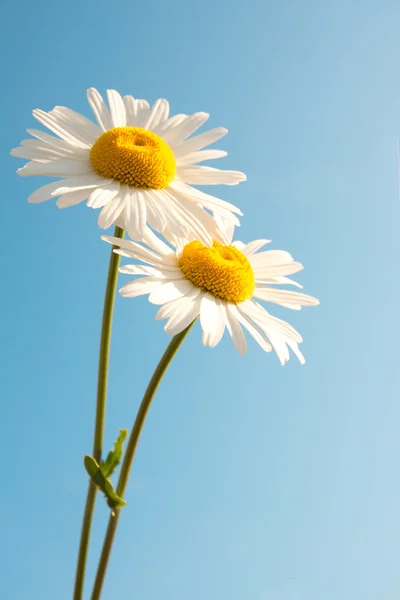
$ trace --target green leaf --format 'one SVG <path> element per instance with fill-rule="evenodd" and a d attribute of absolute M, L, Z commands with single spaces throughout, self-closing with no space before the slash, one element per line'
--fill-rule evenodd
<path fill-rule="evenodd" d="M 126 504 L 123 499 L 118 496 L 113 487 L 110 477 L 120 462 L 123 452 L 123 444 L 127 435 L 127 430 L 121 429 L 117 439 L 114 443 L 114 447 L 109 453 L 105 461 L 99 465 L 97 461 L 92 456 L 86 455 L 84 459 L 84 466 L 89 476 L 98 489 L 104 493 L 108 505 L 112 510 L 119 506 L 125 506 Z"/>
<path fill-rule="evenodd" d="M 94 483 L 99 487 L 101 486 L 104 477 L 97 462 L 93 457 L 89 455 L 85 455 L 84 460 L 84 465 L 87 472 Z"/>
<path fill-rule="evenodd" d="M 87 472 L 94 484 L 104 493 L 108 505 L 112 510 L 118 506 L 125 506 L 126 504 L 116 493 L 110 480 L 106 478 L 101 468 L 97 462 L 92 456 L 86 455 L 84 458 L 84 465 Z"/>
<path fill-rule="evenodd" d="M 126 502 L 116 494 L 110 481 L 111 480 L 106 479 L 105 490 L 105 495 L 107 499 L 107 503 L 110 508 L 112 509 L 117 507 L 118 506 L 125 506 Z"/>
<path fill-rule="evenodd" d="M 125 441 L 127 434 L 127 430 L 121 428 L 119 435 L 117 439 L 114 443 L 114 448 L 108 454 L 106 460 L 102 463 L 100 467 L 102 472 L 106 478 L 110 477 L 120 462 L 123 452 L 123 442 Z"/>

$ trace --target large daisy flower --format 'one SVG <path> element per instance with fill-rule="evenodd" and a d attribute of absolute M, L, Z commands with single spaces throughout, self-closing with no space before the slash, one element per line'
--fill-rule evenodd
<path fill-rule="evenodd" d="M 161 232 L 167 230 L 180 237 L 194 236 L 209 246 L 218 230 L 209 210 L 238 225 L 238 219 L 233 213 L 242 214 L 234 205 L 195 189 L 192 185 L 228 184 L 233 186 L 246 179 L 244 173 L 202 166 L 198 163 L 226 156 L 224 151 L 204 148 L 224 136 L 228 130 L 219 127 L 191 137 L 207 120 L 209 115 L 203 112 L 190 115 L 179 114 L 169 118 L 169 102 L 159 98 L 151 108 L 148 102 L 128 96 L 121 97 L 117 91 L 107 90 L 109 109 L 97 89 L 90 88 L 86 94 L 97 123 L 66 107 L 57 106 L 48 113 L 38 109 L 33 111 L 34 117 L 58 137 L 34 129 L 26 130 L 35 138 L 22 141 L 21 146 L 11 151 L 11 155 L 30 160 L 18 173 L 22 176 L 36 175 L 64 178 L 39 188 L 29 198 L 29 202 L 38 203 L 58 196 L 57 205 L 63 209 L 88 199 L 88 206 L 102 209 L 99 216 L 99 227 L 106 229 L 115 223 L 123 225 L 133 240 L 142 240 L 147 225 Z"/>
<path fill-rule="evenodd" d="M 218 344 L 227 328 L 233 343 L 240 355 L 246 354 L 247 344 L 243 327 L 267 353 L 274 349 L 282 365 L 289 361 L 289 348 L 293 351 L 303 365 L 305 360 L 297 345 L 302 341 L 301 336 L 291 325 L 271 315 L 257 300 L 262 300 L 291 309 L 297 310 L 304 306 L 314 306 L 319 304 L 318 300 L 303 293 L 277 288 L 277 284 L 290 284 L 303 287 L 286 277 L 304 268 L 288 252 L 279 250 L 257 252 L 270 241 L 262 239 L 245 244 L 239 241 L 232 243 L 233 226 L 225 230 L 226 244 L 214 241 L 210 248 L 198 240 L 172 239 L 171 247 L 148 229 L 141 244 L 110 237 L 102 238 L 120 247 L 116 252 L 123 256 L 132 258 L 145 264 L 129 264 L 120 268 L 120 272 L 140 277 L 120 288 L 121 296 L 132 297 L 148 294 L 150 303 L 161 306 L 155 319 L 166 319 L 165 331 L 171 335 L 178 334 L 200 315 L 203 345 L 213 347 Z"/>

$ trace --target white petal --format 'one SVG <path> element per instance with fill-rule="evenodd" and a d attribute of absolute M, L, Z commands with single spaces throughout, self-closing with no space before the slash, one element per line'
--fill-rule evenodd
<path fill-rule="evenodd" d="M 175 178 L 168 187 L 180 192 L 179 193 L 187 197 L 196 200 L 196 202 L 205 208 L 222 215 L 223 213 L 230 212 L 242 215 L 242 212 L 235 205 L 205 193 Z"/>
<path fill-rule="evenodd" d="M 250 319 L 245 313 L 240 311 L 240 305 L 236 305 L 236 309 L 231 306 L 231 311 L 233 311 L 239 321 L 247 330 L 253 338 L 260 346 L 264 351 L 269 352 L 273 349 L 263 334 L 263 333 Z"/>
<path fill-rule="evenodd" d="M 119 272 L 124 274 L 137 275 L 150 275 L 158 279 L 165 279 L 169 280 L 184 279 L 184 276 L 180 269 L 176 269 L 175 271 L 158 269 L 154 267 L 145 265 L 141 265 L 129 264 L 130 265 L 125 265 L 119 268 Z"/>
<path fill-rule="evenodd" d="M 203 332 L 202 340 L 205 346 L 214 347 L 218 344 L 222 337 L 225 329 L 226 317 L 226 311 L 224 303 L 219 299 L 214 297 L 209 294 L 204 294 L 201 302 L 200 313 L 200 319 Z"/>
<path fill-rule="evenodd" d="M 157 126 L 153 127 L 153 132 L 155 133 L 164 139 L 166 132 L 176 128 L 181 123 L 187 118 L 187 114 L 177 114 L 167 120 L 162 122 Z"/>
<path fill-rule="evenodd" d="M 279 335 L 293 340 L 298 343 L 302 342 L 302 338 L 298 332 L 288 323 L 271 315 L 261 306 L 253 300 L 250 300 L 240 304 L 240 308 L 241 312 L 252 319 L 262 331 L 270 337 L 272 335 Z"/>
<path fill-rule="evenodd" d="M 146 230 L 146 203 L 142 191 L 127 188 L 125 195 L 126 200 L 125 204 L 124 215 L 125 227 L 127 230 L 129 235 L 133 240 L 140 241 L 142 240 Z"/>
<path fill-rule="evenodd" d="M 245 245 L 242 241 L 236 240 L 232 242 L 232 245 L 238 249 L 238 250 L 243 251 L 243 249 L 245 246 Z"/>
<path fill-rule="evenodd" d="M 271 242 L 271 240 L 263 239 L 258 239 L 260 240 L 255 240 L 243 246 L 242 251 L 246 256 L 248 256 L 252 255 L 265 245 Z"/>
<path fill-rule="evenodd" d="M 288 285 L 292 285 L 302 290 L 304 286 L 293 280 L 287 277 L 278 277 L 273 281 L 269 281 L 271 282 L 264 281 L 264 283 L 275 284 Z"/>
<path fill-rule="evenodd" d="M 24 147 L 26 145 L 35 147 L 35 146 L 40 143 L 36 141 L 39 140 L 45 144 L 45 145 L 58 151 L 61 151 L 65 153 L 74 155 L 74 157 L 81 157 L 88 156 L 89 149 L 85 148 L 79 148 L 74 144 L 68 142 L 55 137 L 45 132 L 39 130 L 33 129 L 27 129 L 27 132 L 34 137 L 38 139 L 36 140 L 25 140 L 21 143 Z"/>
<path fill-rule="evenodd" d="M 177 166 L 191 165 L 208 160 L 216 159 L 224 157 L 227 155 L 227 152 L 219 150 L 209 149 L 211 150 L 206 150 L 195 152 L 188 154 L 177 160 Z"/>
<path fill-rule="evenodd" d="M 207 221 L 202 221 L 206 228 L 209 228 L 209 233 L 213 236 L 218 235 L 220 232 L 219 226 L 216 222 L 215 217 L 218 214 L 233 225 L 240 225 L 240 222 L 236 216 L 225 207 L 225 201 L 221 201 L 221 206 L 217 198 L 210 200 L 208 199 L 199 201 L 196 195 L 191 195 L 185 192 L 182 192 L 174 186 L 175 187 L 170 186 L 167 191 L 175 198 L 179 199 L 181 206 L 185 208 L 185 211 L 189 210 L 192 211 L 192 207 L 197 205 L 197 209 L 196 209 L 199 219 L 202 214 L 206 215 Z M 214 223 L 209 220 L 210 214 L 204 209 L 212 210 L 214 214 L 213 219 Z M 199 212 L 199 208 L 201 208 L 203 212 Z M 236 207 L 232 207 L 237 211 Z M 225 235 L 222 239 L 226 239 Z"/>
<path fill-rule="evenodd" d="M 21 142 L 21 146 L 24 150 L 40 152 L 43 156 L 43 159 L 45 159 L 44 153 L 49 153 L 49 157 L 46 156 L 46 160 L 51 159 L 51 154 L 52 152 L 57 159 L 62 158 L 67 158 L 77 160 L 88 160 L 90 150 L 87 148 L 78 148 L 78 147 L 39 130 L 29 129 L 27 132 L 39 139 L 26 139 Z"/>
<path fill-rule="evenodd" d="M 224 128 L 220 127 L 205 132 L 196 136 L 192 137 L 178 145 L 174 150 L 175 157 L 180 158 L 187 155 L 187 154 L 195 152 L 213 143 L 221 138 L 227 134 L 228 130 Z"/>
<path fill-rule="evenodd" d="M 144 123 L 148 120 L 149 109 L 149 105 L 147 101 L 140 99 L 135 99 L 132 95 L 128 95 L 123 98 L 125 106 L 126 114 L 126 122 L 127 126 L 138 127 L 143 127 Z"/>
<path fill-rule="evenodd" d="M 85 200 L 89 194 L 89 190 L 78 190 L 78 191 L 67 193 L 63 195 L 57 200 L 56 205 L 61 209 L 69 207 L 80 203 Z"/>
<path fill-rule="evenodd" d="M 58 182 L 60 186 L 53 192 L 53 196 L 55 196 L 73 191 L 80 189 L 89 189 L 91 188 L 108 186 L 112 181 L 101 177 L 93 173 L 86 175 L 69 177 L 62 181 Z"/>
<path fill-rule="evenodd" d="M 213 235 L 217 230 L 217 224 L 210 214 L 194 202 L 171 189 L 172 190 L 164 190 L 164 193 L 169 195 L 170 198 L 170 202 L 174 204 L 174 207 L 180 221 L 186 223 L 192 236 L 208 246 L 212 244 Z"/>
<path fill-rule="evenodd" d="M 157 271 L 154 267 L 152 267 L 145 265 L 128 264 L 122 266 L 118 268 L 119 272 L 123 274 L 140 275 L 149 275 L 154 276 L 158 278 Z"/>
<path fill-rule="evenodd" d="M 144 277 L 129 283 L 122 287 L 119 291 L 121 296 L 130 298 L 137 297 L 141 295 L 150 294 L 159 287 L 162 283 L 161 281 L 150 276 L 151 277 Z"/>
<path fill-rule="evenodd" d="M 85 161 L 78 161 L 66 159 L 62 159 L 49 162 L 42 162 L 32 161 L 27 163 L 17 171 L 20 176 L 39 176 L 62 177 L 81 175 L 86 175 L 92 172 L 92 168 L 89 160 Z"/>
<path fill-rule="evenodd" d="M 207 332 L 213 332 L 218 325 L 220 314 L 219 307 L 222 301 L 216 302 L 219 300 L 209 293 L 205 293 L 202 299 L 200 311 L 200 322 L 203 330 Z"/>
<path fill-rule="evenodd" d="M 291 340 L 287 340 L 286 342 L 287 344 L 291 349 L 294 353 L 298 359 L 301 365 L 304 365 L 306 361 L 302 353 L 299 348 L 297 343 L 296 343 Z"/>
<path fill-rule="evenodd" d="M 173 235 L 187 238 L 190 233 L 190 227 L 188 223 L 190 220 L 186 213 L 182 216 L 180 207 L 176 205 L 175 199 L 171 196 L 169 188 L 166 190 L 162 189 L 158 190 L 147 191 L 147 202 L 149 207 L 149 224 L 151 225 L 154 219 L 154 216 L 150 214 L 150 210 L 152 207 L 160 212 L 162 211 L 165 227 L 159 230 L 158 228 L 154 226 L 156 230 L 162 232 L 166 239 L 170 240 L 170 236 Z M 157 222 L 161 222 L 159 218 Z"/>
<path fill-rule="evenodd" d="M 174 235 L 167 231 L 163 233 L 163 237 L 175 248 L 175 252 L 177 259 L 180 257 L 184 247 L 190 240 L 186 238 L 181 238 Z"/>
<path fill-rule="evenodd" d="M 273 335 L 269 334 L 269 338 L 272 345 L 275 351 L 282 366 L 283 366 L 290 360 L 290 356 L 286 340 L 285 338 L 279 335 Z"/>
<path fill-rule="evenodd" d="M 179 311 L 173 316 L 169 318 L 164 328 L 165 331 L 170 335 L 175 335 L 181 332 L 193 322 L 199 316 L 200 302 L 200 298 L 198 297 L 192 300 L 185 298 L 181 300 L 186 300 L 182 304 Z"/>
<path fill-rule="evenodd" d="M 241 356 L 245 355 L 247 348 L 247 344 L 246 339 L 240 324 L 236 318 L 230 310 L 230 306 L 226 304 L 226 317 L 227 319 L 226 324 L 234 346 L 237 351 Z"/>
<path fill-rule="evenodd" d="M 226 245 L 230 245 L 231 244 L 234 232 L 234 224 L 230 221 L 222 217 L 218 214 L 214 214 L 214 219 L 217 223 L 218 227 L 222 234 Z"/>
<path fill-rule="evenodd" d="M 302 293 L 296 292 L 289 290 L 282 290 L 265 287 L 256 287 L 253 296 L 260 299 L 287 307 L 289 308 L 307 306 L 315 306 L 319 305 L 319 301 L 315 298 Z"/>
<path fill-rule="evenodd" d="M 200 112 L 192 115 L 188 116 L 184 119 L 175 127 L 168 130 L 163 136 L 163 137 L 172 148 L 172 149 L 182 142 L 195 131 L 204 123 L 208 120 L 209 114 Z"/>
<path fill-rule="evenodd" d="M 49 199 L 53 198 L 53 193 L 61 183 L 58 181 L 54 182 L 51 182 L 39 188 L 28 197 L 28 202 L 33 203 L 40 203 Z"/>
<path fill-rule="evenodd" d="M 289 338 L 297 342 L 301 342 L 302 339 L 299 333 L 288 323 L 271 315 L 260 305 L 254 300 L 249 300 L 240 304 L 240 311 L 248 317 L 265 333 L 269 336 L 271 334 L 276 334 L 284 336 L 285 338 Z"/>
<path fill-rule="evenodd" d="M 152 228 L 161 233 L 167 226 L 167 219 L 163 207 L 158 200 L 158 195 L 156 190 L 142 190 L 143 195 L 146 203 L 147 221 Z"/>
<path fill-rule="evenodd" d="M 125 197 L 120 192 L 117 196 L 106 205 L 104 207 L 100 213 L 98 219 L 98 224 L 100 228 L 104 229 L 108 229 L 118 218 L 124 208 L 125 204 Z"/>
<path fill-rule="evenodd" d="M 120 184 L 116 181 L 112 181 L 109 185 L 96 189 L 90 193 L 89 199 L 86 205 L 94 209 L 100 208 L 104 206 L 113 199 L 117 195 L 120 190 Z"/>
<path fill-rule="evenodd" d="M 260 267 L 256 265 L 253 269 L 255 275 L 256 281 L 263 282 L 264 280 L 267 284 L 270 280 L 275 281 L 281 279 L 285 275 L 290 275 L 296 273 L 300 271 L 304 268 L 302 264 L 297 262 L 291 262 L 291 263 L 284 265 L 265 267 Z M 250 263 L 252 262 L 250 258 Z"/>
<path fill-rule="evenodd" d="M 126 118 L 126 114 L 125 105 L 123 100 L 119 93 L 115 90 L 107 90 L 107 96 L 110 108 L 111 118 L 114 128 L 119 127 L 125 127 L 127 119 Z"/>
<path fill-rule="evenodd" d="M 174 318 L 179 315 L 183 306 L 191 302 L 195 296 L 190 293 L 188 295 L 166 302 L 165 304 L 161 305 L 156 314 L 155 319 L 160 320 Z M 200 294 L 198 292 L 197 296 Z"/>
<path fill-rule="evenodd" d="M 40 147 L 34 148 L 25 145 L 25 146 L 15 148 L 11 150 L 10 154 L 15 157 L 20 158 L 31 160 L 42 160 L 49 161 L 58 160 L 69 156 L 65 152 L 58 151 L 53 148 Z"/>
<path fill-rule="evenodd" d="M 224 308 L 224 317 L 222 321 L 221 320 L 221 325 L 219 329 L 214 332 L 208 333 L 204 331 L 202 333 L 202 342 L 204 346 L 213 348 L 219 343 L 222 338 L 225 331 L 226 319 L 225 312 Z"/>
<path fill-rule="evenodd" d="M 130 95 L 125 95 L 123 99 L 125 105 L 126 117 L 126 125 L 134 127 L 136 123 L 137 111 L 138 107 L 137 106 L 137 102 L 134 97 Z"/>
<path fill-rule="evenodd" d="M 194 286 L 187 280 L 171 281 L 162 285 L 149 296 L 149 301 L 154 304 L 159 305 L 164 304 L 164 303 L 175 299 L 184 296 L 192 290 Z"/>
<path fill-rule="evenodd" d="M 150 109 L 149 104 L 146 100 L 141 99 L 137 99 L 137 108 L 136 127 L 140 127 L 143 128 L 148 119 L 148 117 Z"/>
<path fill-rule="evenodd" d="M 246 181 L 246 177 L 244 173 L 237 171 L 215 169 L 213 168 L 202 166 L 193 166 L 189 167 L 182 167 L 177 169 L 177 173 L 182 180 L 189 184 L 202 185 L 236 185 L 241 182 Z"/>
<path fill-rule="evenodd" d="M 144 192 L 148 209 L 148 219 L 150 226 L 166 235 L 166 232 L 182 237 L 187 237 L 189 230 L 186 220 L 182 220 L 175 206 L 170 197 L 163 189 L 159 190 L 145 190 Z"/>
<path fill-rule="evenodd" d="M 47 113 L 39 109 L 35 109 L 32 114 L 38 121 L 64 140 L 79 148 L 90 149 L 90 144 L 85 139 L 84 135 L 82 135 L 75 128 L 68 124 L 62 116 L 55 113 Z"/>
<path fill-rule="evenodd" d="M 169 102 L 165 99 L 158 99 L 154 104 L 149 114 L 148 119 L 146 123 L 143 127 L 146 129 L 151 131 L 163 122 L 168 119 L 169 111 Z"/>
<path fill-rule="evenodd" d="M 276 266 L 284 264 L 285 265 L 290 263 L 294 261 L 293 257 L 288 252 L 279 250 L 269 250 L 257 253 L 251 256 L 251 263 L 253 268 L 264 267 Z"/>
<path fill-rule="evenodd" d="M 77 131 L 84 142 L 90 145 L 102 134 L 102 130 L 85 116 L 69 108 L 61 106 L 56 106 L 50 113 L 59 117 L 73 131 Z"/>
<path fill-rule="evenodd" d="M 133 189 L 132 191 L 124 186 L 124 191 L 123 191 L 125 198 L 125 204 L 123 214 L 124 227 L 132 240 L 140 241 L 140 236 L 137 235 L 137 224 L 136 193 Z"/>
<path fill-rule="evenodd" d="M 177 266 L 176 256 L 174 252 L 169 255 L 161 256 L 155 252 L 136 242 L 130 240 L 122 239 L 111 236 L 102 236 L 102 239 L 107 242 L 124 249 L 120 251 L 115 251 L 119 254 L 140 260 L 158 268 L 175 270 Z"/>
<path fill-rule="evenodd" d="M 183 297 L 178 298 L 170 301 L 166 303 L 161 306 L 156 314 L 156 320 L 168 319 L 179 313 L 183 305 L 189 301 L 193 301 L 194 299 L 199 298 L 199 313 L 200 311 L 200 302 L 203 294 L 199 288 L 194 288 L 187 294 Z"/>
<path fill-rule="evenodd" d="M 143 240 L 150 248 L 154 249 L 157 253 L 165 256 L 169 255 L 170 256 L 173 252 L 173 250 L 155 234 L 147 227 L 143 237 Z"/>
<path fill-rule="evenodd" d="M 113 126 L 111 116 L 105 103 L 102 97 L 99 93 L 95 88 L 89 88 L 87 91 L 87 98 L 89 103 L 98 122 L 100 127 L 104 132 L 114 127 Z"/>
<path fill-rule="evenodd" d="M 141 241 L 141 236 L 138 232 L 138 219 L 137 200 L 136 196 L 138 192 L 133 189 L 124 186 L 125 206 L 123 215 L 124 221 L 124 228 L 128 231 L 129 236 L 132 240 Z"/>

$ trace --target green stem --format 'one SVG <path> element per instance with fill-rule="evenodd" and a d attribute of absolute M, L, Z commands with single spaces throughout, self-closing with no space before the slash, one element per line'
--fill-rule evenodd
<path fill-rule="evenodd" d="M 183 331 L 173 337 L 156 368 L 145 392 L 131 432 L 123 461 L 116 491 L 119 496 L 123 498 L 126 488 L 135 453 L 145 419 L 154 396 L 163 377 L 167 369 L 194 322 Z M 110 515 L 108 526 L 103 546 L 95 581 L 91 600 L 99 600 L 101 594 L 109 559 L 120 514 L 120 507 L 117 507 Z"/>
<path fill-rule="evenodd" d="M 115 299 L 120 256 L 112 252 L 116 246 L 112 246 L 107 281 L 104 304 L 101 334 L 99 362 L 95 427 L 93 447 L 93 456 L 100 464 L 102 452 L 106 407 L 107 385 L 113 310 Z M 85 571 L 91 527 L 95 505 L 97 489 L 93 482 L 89 481 L 86 503 L 82 527 L 76 574 L 73 600 L 82 600 Z M 114 236 L 121 239 L 124 235 L 124 230 L 115 226 Z"/>

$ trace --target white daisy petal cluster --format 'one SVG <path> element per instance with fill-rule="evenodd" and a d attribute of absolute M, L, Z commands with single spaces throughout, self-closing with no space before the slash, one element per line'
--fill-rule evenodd
<path fill-rule="evenodd" d="M 86 200 L 89 207 L 100 210 L 98 225 L 105 230 L 115 223 L 121 224 L 133 240 L 141 240 L 148 225 L 159 232 L 167 231 L 179 237 L 193 236 L 209 245 L 220 236 L 217 223 L 210 211 L 239 226 L 237 215 L 242 213 L 234 205 L 196 189 L 192 185 L 235 185 L 246 179 L 244 173 L 203 166 L 199 163 L 225 156 L 225 151 L 205 148 L 224 136 L 228 131 L 221 127 L 193 135 L 209 119 L 207 113 L 169 115 L 169 102 L 160 98 L 151 107 L 147 101 L 129 96 L 122 97 L 116 90 L 107 90 L 108 106 L 97 90 L 91 87 L 86 94 L 97 123 L 66 107 L 57 106 L 49 112 L 34 109 L 33 116 L 53 134 L 34 129 L 27 130 L 35 139 L 22 140 L 21 146 L 11 151 L 12 155 L 30 161 L 17 172 L 22 176 L 47 176 L 59 179 L 39 188 L 29 198 L 30 202 L 37 203 L 58 197 L 57 204 L 62 209 Z"/>
<path fill-rule="evenodd" d="M 150 302 L 160 306 L 156 319 L 166 319 L 165 330 L 170 335 L 178 334 L 200 316 L 204 346 L 216 347 L 226 328 L 237 351 L 243 356 L 247 348 L 245 329 L 267 353 L 274 349 L 282 365 L 288 362 L 291 350 L 303 364 L 304 358 L 298 347 L 303 338 L 291 325 L 273 316 L 260 304 L 259 300 L 294 310 L 319 304 L 318 300 L 299 292 L 276 287 L 282 285 L 301 286 L 288 277 L 304 268 L 287 252 L 276 250 L 260 251 L 269 240 L 256 240 L 247 244 L 232 241 L 240 210 L 233 205 L 193 187 L 199 185 L 235 185 L 247 179 L 242 172 L 203 166 L 203 162 L 226 156 L 226 151 L 207 148 L 227 134 L 227 129 L 220 127 L 197 133 L 210 116 L 206 113 L 169 115 L 169 101 L 160 98 L 151 107 L 146 100 L 121 95 L 115 90 L 107 90 L 107 103 L 95 88 L 89 88 L 87 98 L 96 122 L 66 107 L 57 106 L 49 112 L 34 109 L 33 116 L 52 133 L 34 129 L 27 130 L 33 138 L 22 141 L 10 154 L 29 161 L 17 172 L 22 176 L 47 176 L 57 179 L 35 190 L 28 201 L 36 204 L 56 197 L 58 207 L 65 208 L 86 201 L 89 207 L 100 210 L 98 224 L 104 230 L 115 224 L 118 237 L 102 238 L 118 247 L 115 252 L 140 262 L 121 267 L 120 272 L 138 277 L 119 291 L 125 298 L 148 294 Z M 131 240 L 122 240 L 122 230 L 126 230 Z M 162 233 L 166 242 L 152 231 Z"/>
<path fill-rule="evenodd" d="M 298 347 L 302 340 L 300 334 L 288 323 L 271 315 L 257 300 L 262 300 L 296 310 L 319 304 L 318 300 L 303 293 L 277 288 L 277 284 L 290 284 L 302 287 L 287 277 L 303 269 L 302 265 L 294 260 L 288 252 L 277 250 L 259 251 L 269 240 L 256 240 L 247 244 L 239 242 L 231 243 L 232 227 L 227 227 L 225 231 L 227 243 L 214 242 L 213 247 L 206 247 L 199 241 L 179 239 L 168 245 L 151 231 L 147 229 L 142 243 L 110 237 L 102 237 L 106 241 L 120 247 L 115 252 L 125 257 L 133 258 L 143 264 L 129 264 L 120 268 L 121 273 L 137 276 L 134 280 L 122 287 L 120 291 L 122 296 L 131 298 L 148 294 L 150 303 L 160 306 L 155 319 L 166 319 L 165 330 L 170 335 L 178 334 L 199 316 L 202 330 L 202 339 L 205 346 L 215 347 L 221 339 L 226 328 L 237 351 L 242 355 L 246 354 L 247 344 L 243 329 L 248 332 L 265 352 L 269 352 L 274 349 L 282 365 L 288 361 L 290 349 L 302 363 L 306 362 Z"/>

